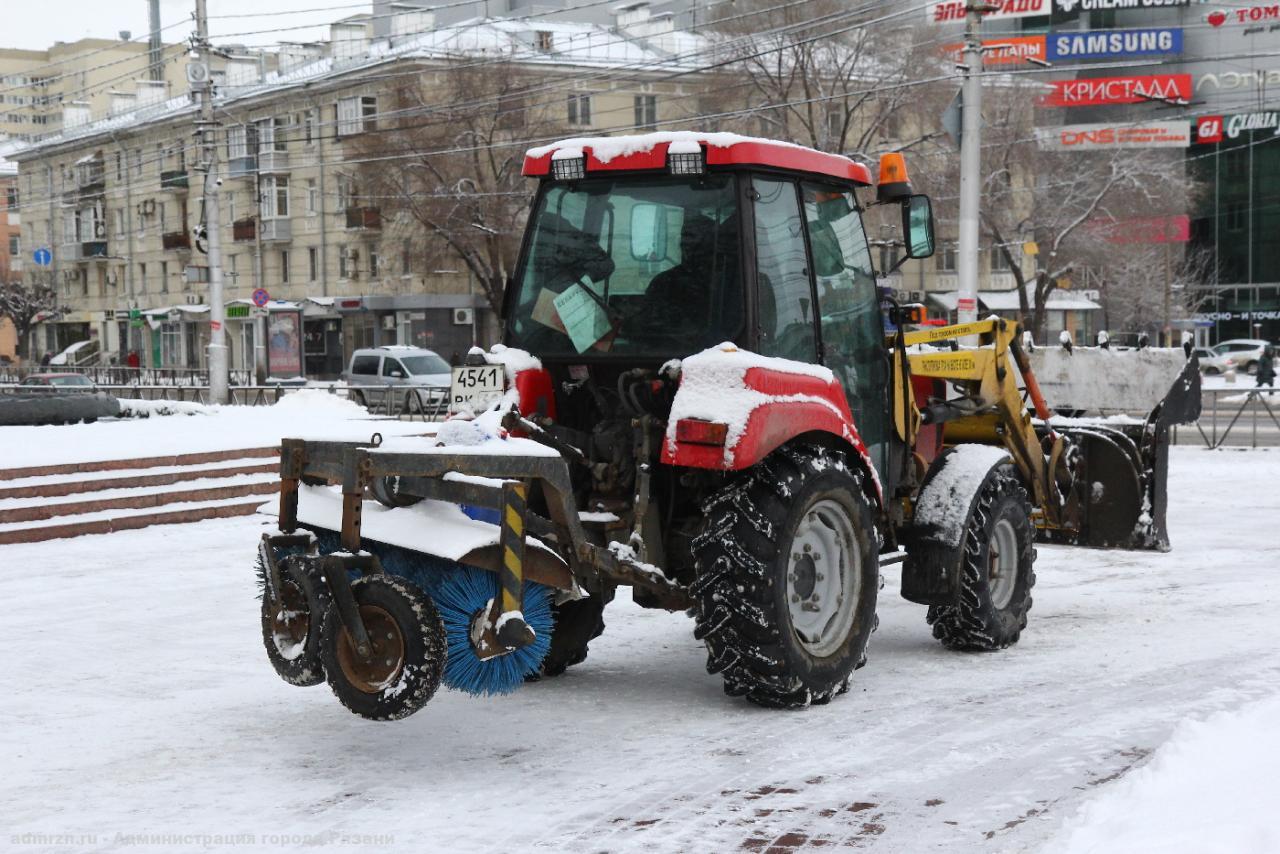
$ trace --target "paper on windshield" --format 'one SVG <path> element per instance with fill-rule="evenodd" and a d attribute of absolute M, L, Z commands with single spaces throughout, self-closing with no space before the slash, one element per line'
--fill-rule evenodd
<path fill-rule="evenodd" d="M 605 311 L 585 289 L 590 286 L 585 276 L 580 285 L 571 286 L 555 297 L 554 304 L 560 319 L 575 348 L 580 354 L 591 348 L 613 330 Z"/>

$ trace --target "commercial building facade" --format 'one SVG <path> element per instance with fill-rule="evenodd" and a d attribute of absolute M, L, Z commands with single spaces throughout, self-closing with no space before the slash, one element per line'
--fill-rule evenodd
<path fill-rule="evenodd" d="M 428 13 L 411 11 L 387 39 L 374 39 L 367 15 L 334 24 L 330 43 L 281 49 L 278 71 L 261 74 L 245 63 L 218 88 L 221 235 L 230 364 L 241 380 L 252 374 L 259 348 L 265 352 L 269 376 L 333 378 L 356 348 L 394 343 L 427 346 L 448 358 L 495 339 L 497 322 L 491 304 L 461 262 L 428 264 L 419 250 L 424 230 L 407 219 L 384 215 L 382 200 L 359 193 L 359 142 L 386 127 L 398 81 L 430 81 L 451 63 L 501 60 L 564 88 L 585 71 L 637 66 L 646 70 L 610 76 L 609 85 L 579 87 L 540 106 L 563 132 L 589 132 L 602 115 L 634 114 L 655 123 L 675 115 L 689 82 L 667 83 L 673 54 L 593 25 L 490 21 L 434 28 Z M 195 106 L 185 96 L 72 127 L 17 154 L 23 195 L 22 244 L 52 250 L 52 264 L 26 271 L 26 282 L 53 284 L 67 310 L 36 326 L 31 353 L 56 352 L 75 340 L 96 338 L 105 357 L 124 364 L 180 369 L 203 369 L 208 338 L 207 267 L 197 227 L 203 217 L 202 179 L 192 138 Z M 251 303 L 259 289 L 270 296 L 262 311 Z M 432 95 L 445 105 L 454 94 L 443 90 Z"/>

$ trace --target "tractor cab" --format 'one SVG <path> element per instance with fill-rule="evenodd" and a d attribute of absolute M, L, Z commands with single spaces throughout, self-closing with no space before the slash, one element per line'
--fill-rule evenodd
<path fill-rule="evenodd" d="M 912 195 L 901 155 L 890 155 L 884 163 L 878 192 L 869 194 L 873 179 L 867 167 L 850 159 L 793 145 L 726 134 L 656 133 L 643 136 L 568 140 L 528 152 L 523 173 L 542 178 L 508 300 L 506 344 L 534 353 L 555 375 L 572 366 L 577 374 L 610 375 L 610 367 L 652 367 L 728 342 L 751 352 L 830 368 L 838 379 L 877 468 L 884 469 L 888 431 L 888 372 L 880 294 L 862 215 L 867 204 L 901 204 L 908 257 L 929 257 L 934 247 L 929 199 Z"/>

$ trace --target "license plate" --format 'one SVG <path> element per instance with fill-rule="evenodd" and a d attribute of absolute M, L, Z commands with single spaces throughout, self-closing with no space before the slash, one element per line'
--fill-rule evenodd
<path fill-rule="evenodd" d="M 504 370 L 501 365 L 453 367 L 449 410 L 454 413 L 469 408 L 474 414 L 479 414 L 501 398 L 505 392 L 505 381 Z"/>

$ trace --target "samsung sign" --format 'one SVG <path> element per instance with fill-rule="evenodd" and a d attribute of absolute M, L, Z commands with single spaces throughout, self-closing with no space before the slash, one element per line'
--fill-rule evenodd
<path fill-rule="evenodd" d="M 1069 33 L 1051 33 L 1047 40 L 1047 60 L 1054 61 L 1100 59 L 1115 59 L 1129 57 L 1163 55 L 1177 55 L 1183 53 L 1183 30 L 1179 28 L 1163 28 L 1114 31 L 1089 31 Z"/>

